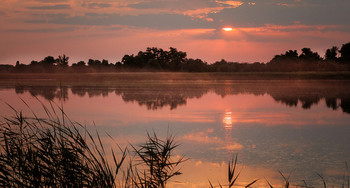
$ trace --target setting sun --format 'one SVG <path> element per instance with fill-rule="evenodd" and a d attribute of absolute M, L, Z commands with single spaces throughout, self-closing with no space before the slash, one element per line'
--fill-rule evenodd
<path fill-rule="evenodd" d="M 226 28 L 221 28 L 225 31 L 232 31 L 234 29 L 230 27 L 224 27 Z"/>

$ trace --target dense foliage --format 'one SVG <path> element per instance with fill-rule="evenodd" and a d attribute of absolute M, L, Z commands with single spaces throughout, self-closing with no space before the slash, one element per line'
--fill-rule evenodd
<path fill-rule="evenodd" d="M 49 56 L 40 61 L 32 61 L 28 66 L 17 61 L 15 66 L 9 65 L 0 65 L 0 72 L 112 72 L 135 71 L 161 71 L 184 72 L 268 72 L 311 71 L 350 71 L 350 42 L 343 44 L 341 48 L 334 46 L 326 50 L 323 59 L 317 52 L 313 52 L 310 48 L 303 48 L 299 55 L 296 49 L 287 51 L 283 54 L 275 55 L 273 59 L 266 63 L 257 62 L 253 63 L 248 63 L 228 62 L 223 59 L 219 61 L 209 64 L 200 59 L 187 58 L 187 53 L 183 52 L 171 47 L 168 51 L 155 47 L 146 49 L 146 51 L 141 51 L 136 55 L 125 55 L 120 62 L 112 63 L 105 59 L 99 60 L 89 59 L 87 63 L 83 61 L 76 62 L 69 66 L 68 62 L 69 58 L 65 54 L 56 58 Z"/>

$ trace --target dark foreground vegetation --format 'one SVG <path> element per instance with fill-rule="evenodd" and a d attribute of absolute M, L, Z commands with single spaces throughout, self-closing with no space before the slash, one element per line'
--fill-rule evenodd
<path fill-rule="evenodd" d="M 136 146 L 131 146 L 132 150 L 117 148 L 117 152 L 105 147 L 98 133 L 92 134 L 82 125 L 69 119 L 62 108 L 51 105 L 50 109 L 43 105 L 48 118 L 39 118 L 33 112 L 33 118 L 27 117 L 9 106 L 14 111 L 15 117 L 4 117 L 4 121 L 0 123 L 0 187 L 7 187 L 118 187 L 165 188 L 167 183 L 173 177 L 182 174 L 179 170 L 179 165 L 188 159 L 182 157 L 174 159 L 173 153 L 177 146 L 173 136 L 168 136 L 165 140 L 159 139 L 155 133 L 147 135 L 146 143 Z M 255 179 L 245 186 L 237 183 L 241 172 L 237 167 L 237 154 L 228 164 L 227 183 L 214 186 L 209 180 L 208 187 L 250 187 L 258 181 L 266 181 L 266 187 L 275 187 L 267 180 Z M 349 171 L 346 163 L 346 169 L 341 187 L 349 187 Z M 287 177 L 280 173 L 284 183 L 282 187 L 288 188 L 292 186 Z M 322 183 L 322 187 L 326 188 L 327 184 L 322 175 L 318 174 Z M 313 187 L 304 181 L 295 187 Z M 124 162 L 130 157 L 128 164 Z"/>
<path fill-rule="evenodd" d="M 38 117 L 33 113 L 33 118 L 26 117 L 20 112 L 14 110 L 15 116 L 11 118 L 5 118 L 0 127 L 0 187 L 99 187 L 103 188 L 114 187 L 165 187 L 167 181 L 174 176 L 182 174 L 178 171 L 177 166 L 186 160 L 182 157 L 174 160 L 173 151 L 177 146 L 174 141 L 174 137 L 170 136 L 165 140 L 158 139 L 156 134 L 148 135 L 148 139 L 145 143 L 138 146 L 132 146 L 134 151 L 130 152 L 126 149 L 117 148 L 117 152 L 109 148 L 105 148 L 98 133 L 92 134 L 82 125 L 76 122 L 70 121 L 61 108 L 55 109 L 52 104 L 52 111 L 43 106 L 47 114 L 48 118 L 43 119 Z M 129 154 L 131 154 L 129 164 L 124 164 Z"/>
<path fill-rule="evenodd" d="M 34 73 L 75 72 L 87 73 L 96 72 L 154 71 L 189 72 L 285 72 L 308 71 L 316 71 L 321 72 L 328 71 L 350 71 L 350 42 L 342 45 L 340 49 L 335 46 L 327 50 L 322 58 L 317 52 L 313 52 L 310 48 L 302 48 L 300 54 L 295 50 L 291 50 L 287 51 L 283 54 L 275 55 L 273 59 L 266 63 L 259 62 L 251 63 L 228 62 L 225 60 L 218 61 L 210 64 L 200 59 L 187 58 L 186 52 L 179 51 L 175 48 L 171 48 L 167 51 L 160 48 L 147 48 L 146 52 L 141 51 L 136 55 L 125 55 L 120 62 L 112 63 L 105 59 L 99 60 L 89 59 L 88 62 L 82 61 L 76 62 L 69 66 L 69 57 L 63 55 L 56 58 L 49 56 L 40 61 L 32 61 L 27 65 L 17 61 L 15 66 L 9 65 L 0 65 L 0 72 L 9 72 L 13 73 L 26 72 Z"/>

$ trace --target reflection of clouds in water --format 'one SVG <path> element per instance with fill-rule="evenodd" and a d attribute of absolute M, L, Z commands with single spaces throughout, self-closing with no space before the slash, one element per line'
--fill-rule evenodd
<path fill-rule="evenodd" d="M 182 187 L 208 187 L 207 183 L 208 179 L 216 186 L 219 182 L 222 184 L 226 184 L 227 180 L 227 175 L 228 159 L 218 162 L 212 162 L 204 160 L 189 160 L 185 166 L 182 169 L 184 176 L 178 176 L 178 181 L 182 182 L 183 181 L 190 180 L 191 184 L 186 184 Z M 281 187 L 280 184 L 280 174 L 276 171 L 270 169 L 264 168 L 257 166 L 253 166 L 243 165 L 239 157 L 238 161 L 237 170 L 241 172 L 237 181 L 235 185 L 242 185 L 242 187 L 249 184 L 255 179 L 267 178 L 275 186 Z M 263 180 L 255 182 L 254 187 L 268 187 L 268 184 Z"/>
<path fill-rule="evenodd" d="M 211 116 L 210 117 L 208 113 L 200 113 L 182 114 L 177 114 L 173 113 L 175 114 L 171 114 L 171 118 L 177 121 L 182 122 L 191 122 L 206 123 L 210 123 L 214 122 L 214 121 Z M 162 118 L 156 115 L 152 116 L 150 117 L 157 117 Z"/>
<path fill-rule="evenodd" d="M 196 142 L 202 143 L 221 144 L 225 143 L 221 138 L 216 136 L 210 135 L 208 134 L 212 133 L 212 129 L 208 129 L 207 131 L 203 131 L 195 133 L 187 134 L 183 136 L 183 139 L 187 141 Z"/>
<path fill-rule="evenodd" d="M 243 145 L 235 141 L 233 141 L 231 131 L 233 130 L 230 128 L 224 128 L 225 136 L 220 135 L 220 133 L 214 132 L 214 128 L 210 128 L 205 131 L 202 131 L 194 133 L 184 135 L 182 140 L 192 142 L 196 142 L 202 144 L 215 144 L 211 146 L 213 147 L 213 151 L 223 150 L 230 151 L 236 151 L 241 150 L 245 147 Z"/>
<path fill-rule="evenodd" d="M 236 151 L 241 150 L 243 149 L 243 145 L 242 145 L 238 143 L 228 143 L 223 147 L 218 148 L 218 150 L 223 149 L 230 151 Z"/>

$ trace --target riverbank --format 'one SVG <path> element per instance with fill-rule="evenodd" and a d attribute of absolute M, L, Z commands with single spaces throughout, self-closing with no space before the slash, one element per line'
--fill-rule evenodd
<path fill-rule="evenodd" d="M 0 74 L 0 83 L 3 84 L 15 83 L 22 82 L 20 83 L 41 82 L 47 82 L 70 83 L 72 84 L 77 83 L 116 83 L 128 81 L 133 82 L 139 82 L 157 80 L 189 81 L 208 80 L 350 80 L 350 72 L 251 72 L 229 73 L 200 73 L 156 72 L 124 72 L 122 73 L 41 73 L 37 74 L 31 73 L 6 73 Z"/>

